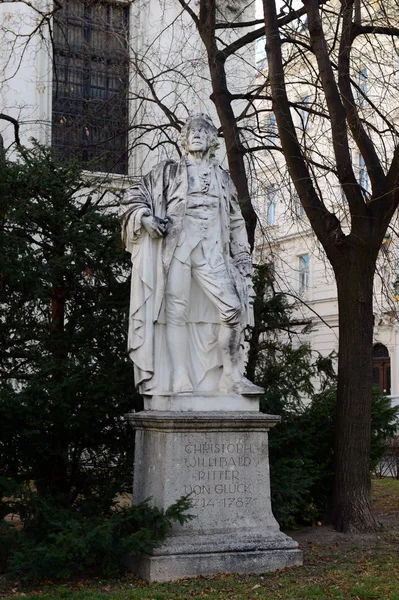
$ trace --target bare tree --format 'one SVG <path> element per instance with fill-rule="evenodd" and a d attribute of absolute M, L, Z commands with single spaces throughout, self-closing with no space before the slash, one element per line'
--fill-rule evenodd
<path fill-rule="evenodd" d="M 363 531 L 379 527 L 372 514 L 369 460 L 372 374 L 373 299 L 373 283 L 378 255 L 388 227 L 398 205 L 399 151 L 397 141 L 397 82 L 392 86 L 392 72 L 397 59 L 397 3 L 393 0 L 381 2 L 371 8 L 353 0 L 330 1 L 306 0 L 295 10 L 289 0 L 277 16 L 276 1 L 264 0 L 264 23 L 239 21 L 226 23 L 218 14 L 216 0 L 200 0 L 198 12 L 184 0 L 178 0 L 195 24 L 205 47 L 212 89 L 211 96 L 221 122 L 230 167 L 251 229 L 248 164 L 260 163 L 259 152 L 265 149 L 282 153 L 297 194 L 312 228 L 325 251 L 334 271 L 338 290 L 339 314 L 339 355 L 335 455 L 335 481 L 331 507 L 331 519 L 338 530 Z M 240 94 L 232 94 L 226 66 L 229 58 L 266 34 L 267 67 L 258 84 Z M 264 114 L 272 110 L 276 118 L 280 143 L 270 148 Z M 330 198 L 332 188 L 343 190 L 346 206 L 343 216 L 337 215 Z M 252 26 L 261 25 L 226 44 L 221 35 L 222 31 Z M 298 99 L 295 88 L 306 86 L 309 90 L 306 99 Z M 233 106 L 239 100 L 247 100 L 247 107 L 238 115 Z M 361 162 L 356 170 L 353 164 L 354 152 Z M 300 128 L 295 113 L 303 118 Z M 364 62 L 369 69 L 367 76 L 362 66 Z M 309 118 L 314 126 L 308 127 Z"/>
<path fill-rule="evenodd" d="M 373 311 L 373 282 L 378 254 L 387 229 L 399 203 L 398 182 L 399 153 L 396 126 L 392 116 L 392 105 L 396 98 L 385 99 L 385 107 L 378 106 L 358 85 L 354 92 L 354 75 L 359 66 L 359 55 L 362 51 L 364 59 L 373 66 L 380 79 L 375 77 L 375 98 L 387 93 L 387 51 L 393 59 L 396 54 L 396 37 L 399 32 L 395 25 L 395 2 L 381 2 L 383 12 L 369 14 L 352 0 L 331 3 L 314 0 L 304 0 L 307 19 L 306 35 L 279 27 L 275 2 L 264 2 L 266 41 L 270 87 L 282 147 L 289 172 L 307 216 L 333 268 L 337 282 L 339 313 L 339 350 L 335 458 L 335 481 L 331 507 L 331 520 L 339 530 L 366 530 L 378 527 L 371 513 L 369 458 L 371 408 Z M 289 44 L 294 44 L 300 57 L 307 60 L 318 75 L 313 85 L 321 100 L 320 118 L 328 123 L 330 152 L 333 162 L 331 170 L 341 186 L 347 200 L 350 229 L 344 234 L 341 222 L 327 205 L 315 181 L 315 170 L 297 136 L 290 107 L 284 51 L 285 35 Z M 351 148 L 356 148 L 363 159 L 370 182 L 370 193 L 358 181 L 352 163 Z"/>

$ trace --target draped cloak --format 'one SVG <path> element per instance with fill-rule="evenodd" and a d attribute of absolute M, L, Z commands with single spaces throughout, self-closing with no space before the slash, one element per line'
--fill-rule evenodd
<path fill-rule="evenodd" d="M 122 203 L 122 237 L 127 251 L 131 253 L 132 270 L 128 341 L 129 354 L 134 363 L 135 383 L 142 394 L 158 394 L 170 390 L 170 370 L 165 335 L 165 319 L 164 312 L 165 290 L 169 267 L 182 230 L 186 207 L 187 191 L 187 168 L 184 159 L 179 162 L 165 161 L 159 164 L 137 184 L 129 189 Z M 229 174 L 214 160 L 211 168 L 216 179 L 220 202 L 219 209 L 222 254 L 227 268 L 234 282 L 243 307 L 243 328 L 252 321 L 251 307 L 248 292 L 250 285 L 248 278 L 242 277 L 235 265 L 237 261 L 250 259 L 250 252 L 245 225 L 238 203 L 236 190 Z M 196 389 L 206 389 L 215 382 L 206 384 L 206 373 L 214 371 L 220 378 L 221 360 L 217 343 L 219 320 L 217 311 L 193 280 L 187 328 L 192 348 L 191 361 L 195 361 L 196 380 L 194 384 Z M 165 237 L 153 239 L 140 223 L 144 214 L 169 219 Z"/>

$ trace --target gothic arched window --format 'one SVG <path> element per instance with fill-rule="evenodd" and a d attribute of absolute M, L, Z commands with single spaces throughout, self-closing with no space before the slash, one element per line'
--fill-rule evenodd
<path fill-rule="evenodd" d="M 376 343 L 373 347 L 372 355 L 373 359 L 373 383 L 379 386 L 380 392 L 382 394 L 389 395 L 391 392 L 391 388 L 390 361 L 389 352 L 386 346 L 380 343 Z"/>

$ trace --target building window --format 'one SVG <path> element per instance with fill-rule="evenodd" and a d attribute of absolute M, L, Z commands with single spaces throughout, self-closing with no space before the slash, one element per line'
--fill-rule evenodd
<path fill-rule="evenodd" d="M 310 258 L 308 254 L 303 255 L 299 256 L 299 296 L 305 296 L 309 288 L 309 268 Z"/>
<path fill-rule="evenodd" d="M 300 102 L 302 106 L 301 110 L 300 108 L 300 113 L 302 128 L 304 131 L 308 128 L 309 120 L 309 111 L 307 107 L 308 106 L 310 105 L 310 98 L 311 97 L 307 96 L 303 98 L 302 98 Z"/>
<path fill-rule="evenodd" d="M 359 106 L 364 106 L 365 102 L 365 97 L 367 96 L 368 88 L 368 75 L 367 68 L 363 68 L 360 70 L 359 77 L 359 83 L 358 102 Z"/>
<path fill-rule="evenodd" d="M 306 32 L 307 28 L 308 30 L 308 17 L 309 16 L 305 15 L 299 18 L 298 31 L 299 32 L 301 33 Z"/>
<path fill-rule="evenodd" d="M 388 349 L 382 343 L 378 343 L 373 346 L 372 360 L 373 368 L 373 384 L 378 385 L 379 387 L 380 394 L 391 394 L 391 383 L 390 360 Z"/>
<path fill-rule="evenodd" d="M 266 38 L 267 37 L 263 36 L 262 37 L 258 39 L 255 43 L 255 64 L 257 69 L 261 70 L 265 66 L 266 60 Z"/>
<path fill-rule="evenodd" d="M 275 146 L 278 133 L 276 119 L 274 113 L 270 113 L 268 117 L 267 128 L 267 135 L 268 143 Z"/>
<path fill-rule="evenodd" d="M 272 185 L 267 188 L 267 225 L 276 225 L 276 192 L 275 185 Z"/>
<path fill-rule="evenodd" d="M 295 191 L 293 194 L 293 200 L 294 210 L 297 217 L 302 217 L 306 216 L 306 212 L 298 195 Z"/>
<path fill-rule="evenodd" d="M 53 89 L 52 142 L 60 161 L 78 161 L 89 170 L 127 174 L 129 61 L 128 57 L 129 9 L 127 4 L 103 0 L 61 0 L 62 8 L 54 17 L 53 44 Z"/>
<path fill-rule="evenodd" d="M 368 196 L 369 194 L 369 179 L 367 170 L 363 156 L 359 153 L 358 168 L 358 180 L 363 192 L 364 193 Z"/>
<path fill-rule="evenodd" d="M 399 302 L 399 259 L 397 259 L 396 262 L 396 267 L 395 271 L 396 275 L 393 281 L 392 282 L 393 292 L 393 296 L 395 301 Z"/>

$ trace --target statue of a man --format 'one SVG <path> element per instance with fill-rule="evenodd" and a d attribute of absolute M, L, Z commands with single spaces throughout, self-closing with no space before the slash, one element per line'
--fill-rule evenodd
<path fill-rule="evenodd" d="M 129 327 L 129 353 L 135 365 L 135 383 L 141 393 L 151 395 L 170 393 L 219 392 L 238 394 L 258 394 L 263 390 L 243 377 L 242 334 L 251 318 L 251 259 L 245 224 L 238 204 L 236 191 L 229 174 L 211 157 L 217 145 L 217 131 L 208 115 L 198 114 L 188 119 L 181 132 L 181 141 L 185 154 L 180 163 L 168 160 L 159 164 L 138 184 L 130 188 L 123 203 L 122 225 L 124 242 L 132 257 L 132 282 Z"/>

